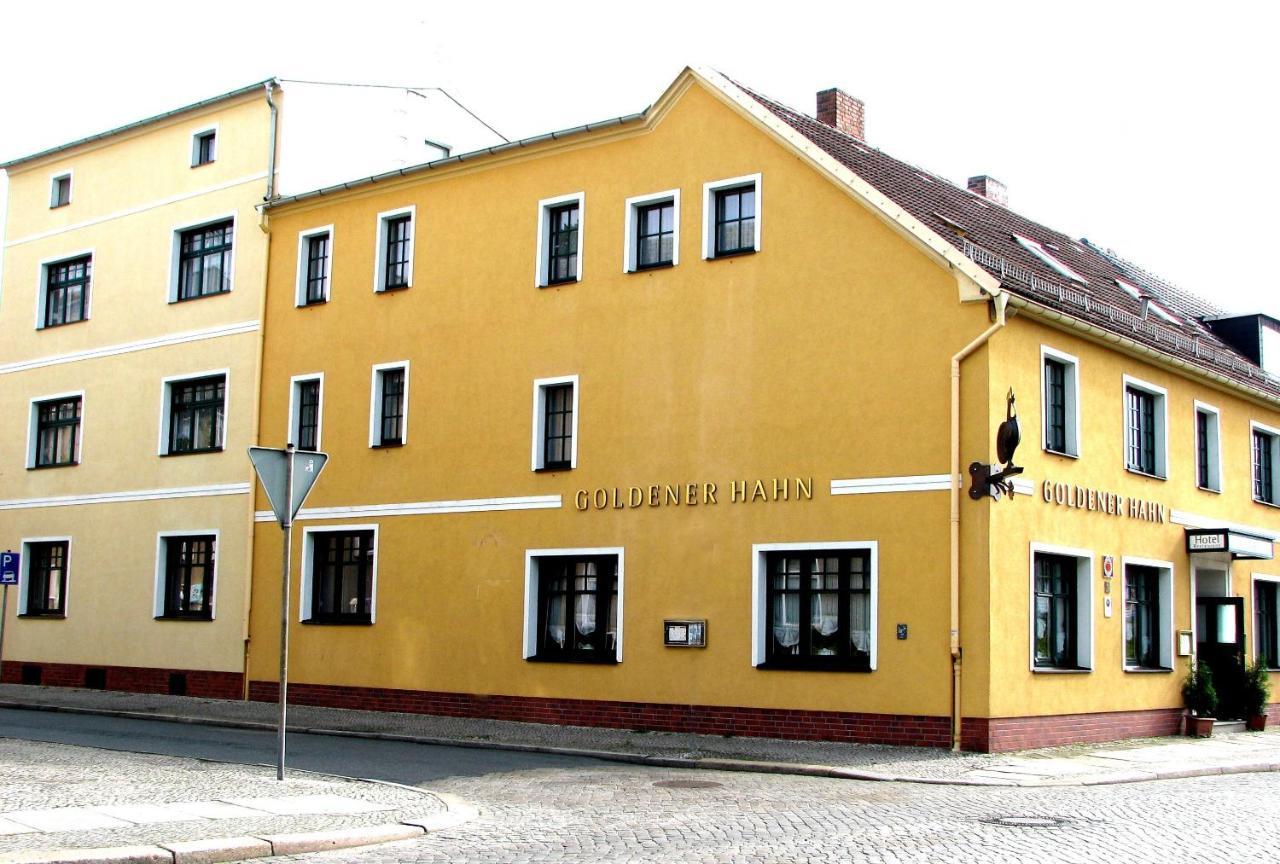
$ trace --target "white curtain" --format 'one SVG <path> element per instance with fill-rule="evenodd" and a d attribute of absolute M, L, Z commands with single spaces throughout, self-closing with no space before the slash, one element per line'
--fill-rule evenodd
<path fill-rule="evenodd" d="M 596 631 L 596 598 L 594 594 L 580 594 L 575 597 L 575 605 L 574 614 L 576 631 L 582 636 L 588 636 Z"/>
<path fill-rule="evenodd" d="M 777 644 L 785 648 L 791 648 L 797 645 L 799 641 L 799 598 L 798 594 L 775 595 L 773 603 L 773 622 L 774 638 Z"/>
<path fill-rule="evenodd" d="M 856 596 L 851 598 L 850 605 L 850 638 L 852 647 L 859 652 L 868 653 L 870 644 L 870 630 L 869 599 L 865 596 Z"/>
<path fill-rule="evenodd" d="M 563 648 L 565 643 L 564 610 L 565 598 L 561 595 L 552 595 L 549 601 L 548 609 L 546 635 L 554 643 Z"/>

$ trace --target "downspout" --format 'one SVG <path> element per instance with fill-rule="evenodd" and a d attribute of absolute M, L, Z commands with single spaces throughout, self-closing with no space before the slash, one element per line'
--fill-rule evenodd
<path fill-rule="evenodd" d="M 960 369 L 962 361 L 980 348 L 999 330 L 1006 325 L 1006 310 L 1009 294 L 1002 292 L 992 297 L 996 319 L 995 323 L 952 357 L 950 370 L 951 384 L 950 407 L 951 411 L 950 472 L 951 479 L 950 502 L 950 649 L 952 673 L 952 704 L 951 713 L 952 749 L 959 752 L 961 745 L 961 660 L 960 617 L 960 505 L 963 480 L 961 473 L 960 432 Z"/>
<path fill-rule="evenodd" d="M 272 97 L 276 84 L 274 79 L 265 83 L 265 93 L 270 112 L 267 187 L 265 201 L 270 202 L 276 197 L 275 185 L 278 118 L 278 108 Z"/>

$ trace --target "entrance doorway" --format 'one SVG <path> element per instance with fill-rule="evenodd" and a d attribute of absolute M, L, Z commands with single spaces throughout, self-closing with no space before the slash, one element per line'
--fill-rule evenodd
<path fill-rule="evenodd" d="M 1196 598 L 1197 659 L 1210 667 L 1219 702 L 1217 713 L 1218 719 L 1241 719 L 1244 715 L 1243 695 L 1244 657 L 1244 600 L 1239 597 L 1202 597 Z"/>

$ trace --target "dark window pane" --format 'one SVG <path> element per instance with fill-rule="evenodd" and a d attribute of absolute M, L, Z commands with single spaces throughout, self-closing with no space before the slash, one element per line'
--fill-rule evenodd
<path fill-rule="evenodd" d="M 67 566 L 68 544 L 64 541 L 53 541 L 27 544 L 27 553 L 30 557 L 27 569 L 26 609 L 24 614 L 33 616 L 46 615 L 56 616 L 65 614 L 66 570 Z"/>
<path fill-rule="evenodd" d="M 164 617 L 201 619 L 207 620 L 212 618 L 214 581 L 214 538 L 210 536 L 193 536 L 189 537 L 169 537 L 165 539 L 166 559 Z"/>
<path fill-rule="evenodd" d="M 312 605 L 310 621 L 340 623 L 371 623 L 372 595 L 373 531 L 327 531 L 312 533 Z"/>
<path fill-rule="evenodd" d="M 233 222 L 228 221 L 185 231 L 180 234 L 179 278 L 177 300 L 186 300 L 231 291 L 231 260 L 233 240 Z"/>
<path fill-rule="evenodd" d="M 563 469 L 571 467 L 573 423 L 573 384 L 563 384 L 546 387 L 544 393 L 543 444 L 543 467 L 549 469 Z"/>
<path fill-rule="evenodd" d="M 320 383 L 317 379 L 298 382 L 295 396 L 297 405 L 295 437 L 297 449 L 315 451 L 318 445 Z"/>
<path fill-rule="evenodd" d="M 674 240 L 674 202 L 666 202 L 640 207 L 637 212 L 636 263 L 637 269 L 668 265 L 673 262 Z"/>
<path fill-rule="evenodd" d="M 549 212 L 548 265 L 548 280 L 550 284 L 576 280 L 578 275 L 578 252 L 579 204 L 574 203 L 551 208 Z"/>
<path fill-rule="evenodd" d="M 222 375 L 208 378 L 170 384 L 171 401 L 170 406 L 169 453 L 204 452 L 222 449 L 225 412 L 225 379 Z"/>
<path fill-rule="evenodd" d="M 378 443 L 382 446 L 403 444 L 404 409 L 404 369 L 389 369 L 379 372 L 381 392 L 381 411 Z"/>
<path fill-rule="evenodd" d="M 1273 454 L 1274 436 L 1260 431 L 1255 430 L 1253 434 L 1253 476 L 1254 498 L 1260 501 L 1271 503 L 1277 503 L 1275 492 Z"/>
<path fill-rule="evenodd" d="M 1155 568 L 1133 565 L 1126 568 L 1125 579 L 1125 610 L 1124 619 L 1125 661 L 1127 665 L 1152 668 L 1160 666 L 1159 590 L 1159 573 Z"/>
<path fill-rule="evenodd" d="M 715 196 L 715 256 L 754 251 L 755 237 L 755 196 L 754 185 L 716 191 Z"/>
<path fill-rule="evenodd" d="M 536 657 L 541 659 L 616 663 L 617 636 L 617 558 L 613 556 L 564 556 L 538 558 L 538 647 Z"/>
<path fill-rule="evenodd" d="M 1051 359 L 1045 359 L 1045 402 L 1046 444 L 1048 450 L 1065 454 L 1067 448 L 1066 429 L 1066 367 L 1064 363 Z"/>
<path fill-rule="evenodd" d="M 871 636 L 871 586 L 869 554 L 862 550 L 834 550 L 792 553 L 772 553 L 767 556 L 766 602 L 767 664 L 780 667 L 865 670 L 870 668 Z"/>
<path fill-rule="evenodd" d="M 81 321 L 86 319 L 92 267 L 90 256 L 49 264 L 46 269 L 44 328 Z"/>
<path fill-rule="evenodd" d="M 77 447 L 81 413 L 81 398 L 77 396 L 66 399 L 37 403 L 35 462 L 35 467 L 49 467 L 75 464 L 77 460 Z"/>
<path fill-rule="evenodd" d="M 1035 664 L 1039 666 L 1062 668 L 1079 668 L 1076 644 L 1077 597 L 1076 559 L 1058 555 L 1037 554 L 1035 560 L 1035 596 L 1034 600 L 1035 618 L 1034 626 Z"/>
<path fill-rule="evenodd" d="M 327 233 L 308 238 L 307 247 L 305 296 L 304 300 L 307 305 L 326 302 L 327 298 L 328 284 L 328 270 L 330 238 Z"/>
<path fill-rule="evenodd" d="M 1126 391 L 1126 415 L 1127 419 L 1126 460 L 1127 467 L 1148 474 L 1156 474 L 1156 449 L 1155 406 L 1156 398 L 1153 394 L 1129 387 Z"/>

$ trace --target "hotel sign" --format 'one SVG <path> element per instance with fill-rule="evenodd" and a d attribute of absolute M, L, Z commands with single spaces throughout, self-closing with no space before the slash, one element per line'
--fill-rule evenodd
<path fill-rule="evenodd" d="M 1081 509 L 1098 512 L 1113 516 L 1157 523 L 1167 522 L 1167 506 L 1155 501 L 1133 497 L 1128 497 L 1104 490 L 1045 480 L 1042 485 L 1042 497 L 1045 502 L 1075 509 Z"/>
<path fill-rule="evenodd" d="M 1273 558 L 1273 544 L 1271 540 L 1226 529 L 1197 529 L 1186 531 L 1186 546 L 1188 553 L 1203 552 L 1226 552 L 1231 554 L 1233 558 L 1243 558 L 1269 560 Z"/>

